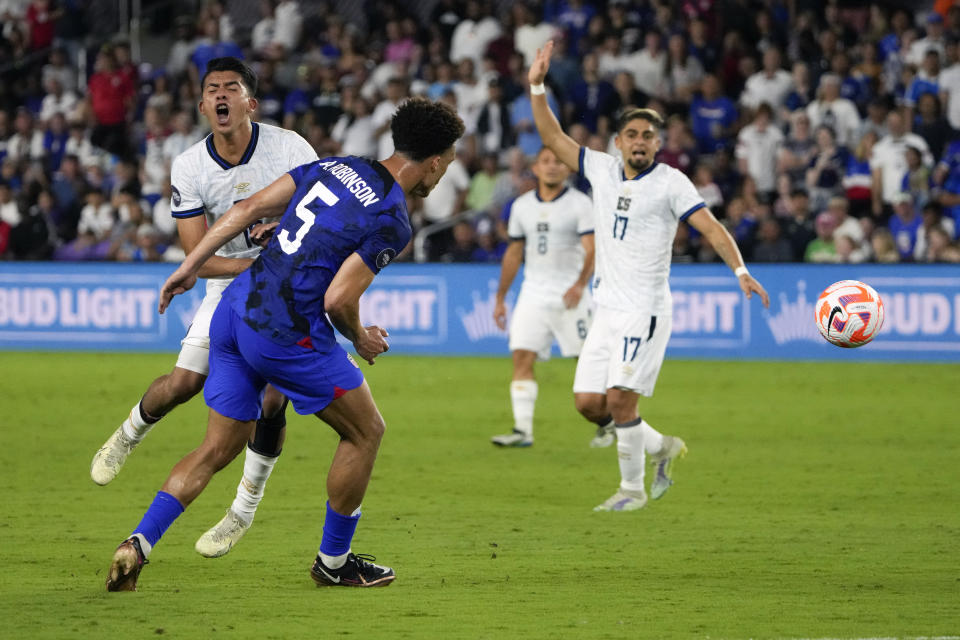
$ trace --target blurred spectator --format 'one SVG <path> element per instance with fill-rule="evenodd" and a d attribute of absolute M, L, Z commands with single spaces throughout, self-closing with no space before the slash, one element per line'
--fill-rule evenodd
<path fill-rule="evenodd" d="M 818 215 L 815 220 L 815 224 L 816 238 L 809 243 L 805 251 L 804 260 L 807 262 L 820 263 L 836 263 L 838 259 L 833 237 L 835 226 L 832 216 L 828 212 L 823 212 Z"/>
<path fill-rule="evenodd" d="M 700 87 L 704 77 L 704 68 L 698 59 L 690 53 L 685 37 L 680 33 L 674 33 L 669 38 L 665 77 L 666 83 L 666 89 L 665 96 L 669 102 L 684 105 L 690 105 L 695 90 Z"/>
<path fill-rule="evenodd" d="M 511 9 L 515 25 L 514 36 L 514 45 L 516 50 L 523 55 L 524 66 L 528 68 L 534 61 L 537 49 L 543 47 L 549 40 L 554 39 L 557 33 L 556 27 L 548 23 L 539 21 L 539 16 L 535 15 L 531 5 L 524 3 L 514 3 Z"/>
<path fill-rule="evenodd" d="M 657 156 L 658 160 L 687 174 L 691 172 L 696 159 L 692 138 L 689 133 L 684 119 L 679 116 L 675 115 L 668 118 L 663 142 Z"/>
<path fill-rule="evenodd" d="M 846 198 L 850 204 L 850 212 L 854 217 L 862 218 L 870 215 L 871 203 L 871 190 L 872 180 L 870 162 L 873 148 L 879 136 L 871 130 L 863 134 L 853 153 L 847 155 L 847 161 L 842 182 Z"/>
<path fill-rule="evenodd" d="M 57 171 L 60 167 L 63 158 L 66 152 L 66 147 L 69 137 L 69 132 L 67 128 L 66 120 L 63 114 L 58 113 L 51 117 L 45 129 L 42 133 L 43 154 L 45 163 L 45 167 L 48 171 L 53 172 Z"/>
<path fill-rule="evenodd" d="M 483 216 L 477 221 L 475 231 L 475 239 L 476 247 L 473 251 L 471 257 L 471 261 L 483 263 L 499 263 L 502 258 L 506 248 L 506 243 L 498 239 L 495 230 L 494 226 L 489 217 Z"/>
<path fill-rule="evenodd" d="M 32 50 L 37 51 L 50 47 L 53 42 L 57 21 L 61 13 L 56 7 L 52 5 L 51 0 L 31 0 L 26 10 L 25 15 L 29 36 L 29 45 Z"/>
<path fill-rule="evenodd" d="M 501 78 L 493 77 L 488 82 L 488 93 L 486 102 L 482 105 L 478 115 L 476 132 L 478 136 L 479 153 L 500 153 L 508 147 L 512 138 L 512 127 L 510 119 L 510 111 L 504 95 Z"/>
<path fill-rule="evenodd" d="M 391 156 L 394 151 L 393 139 L 390 127 L 391 120 L 401 102 L 408 97 L 407 83 L 403 77 L 395 77 L 388 81 L 384 98 L 375 108 L 372 114 L 372 121 L 375 128 L 374 134 L 377 138 L 377 149 L 376 158 L 385 159 Z"/>
<path fill-rule="evenodd" d="M 701 84 L 701 92 L 693 97 L 690 108 L 690 114 L 692 122 L 692 131 L 697 143 L 698 153 L 711 154 L 717 150 L 731 145 L 731 135 L 738 116 L 735 104 L 729 97 L 721 94 L 721 89 L 717 75 L 707 74 Z"/>
<path fill-rule="evenodd" d="M 889 111 L 887 100 L 883 98 L 876 98 L 868 104 L 866 118 L 863 119 L 859 135 L 861 139 L 867 132 L 873 132 L 878 140 L 882 138 L 888 134 L 887 123 L 887 118 Z"/>
<path fill-rule="evenodd" d="M 748 261 L 752 255 L 756 232 L 757 223 L 747 208 L 745 200 L 741 196 L 731 200 L 727 205 L 723 222 L 727 229 L 736 241 L 739 248 Z"/>
<path fill-rule="evenodd" d="M 52 50 L 50 54 L 49 61 L 42 68 L 42 86 L 48 87 L 51 80 L 57 80 L 65 92 L 74 92 L 77 88 L 77 70 L 68 62 L 67 53 L 63 48 L 57 47 Z"/>
<path fill-rule="evenodd" d="M 810 118 L 804 110 L 797 110 L 790 115 L 789 122 L 789 131 L 778 153 L 777 162 L 777 173 L 787 175 L 792 188 L 804 187 L 806 183 L 806 174 L 811 162 L 817 153 L 817 147 L 811 132 Z"/>
<path fill-rule="evenodd" d="M 477 247 L 474 238 L 474 231 L 472 226 L 468 222 L 462 221 L 454 225 L 452 232 L 452 242 L 441 257 L 441 261 L 446 262 L 454 262 L 463 263 L 473 261 L 474 253 Z"/>
<path fill-rule="evenodd" d="M 763 54 L 763 65 L 762 70 L 755 73 L 747 79 L 745 88 L 740 100 L 741 104 L 749 109 L 756 110 L 763 104 L 767 104 L 776 112 L 782 107 L 793 85 L 791 74 L 781 68 L 781 57 L 779 49 L 775 47 L 769 47 Z"/>
<path fill-rule="evenodd" d="M 927 95 L 937 96 L 940 92 L 939 82 L 940 68 L 940 55 L 934 50 L 928 50 L 924 57 L 922 66 L 905 90 L 904 104 L 908 109 L 908 122 L 912 122 L 912 117 L 921 97 Z"/>
<path fill-rule="evenodd" d="M 0 220 L 7 225 L 9 229 L 15 228 L 22 222 L 23 218 L 19 205 L 15 199 L 9 184 L 5 182 L 0 182 Z"/>
<path fill-rule="evenodd" d="M 422 202 L 422 216 L 425 225 L 446 221 L 463 212 L 466 197 L 470 184 L 470 178 L 460 158 L 456 158 L 448 167 L 445 174 L 426 198 Z M 446 253 L 452 239 L 449 230 L 445 230 L 430 236 L 428 252 L 431 260 L 436 260 Z M 468 251 L 466 260 L 470 260 Z M 472 228 L 470 230 L 472 240 Z"/>
<path fill-rule="evenodd" d="M 43 133 L 34 127 L 34 117 L 26 107 L 20 107 L 17 111 L 14 120 L 14 134 L 7 140 L 6 151 L 6 158 L 15 162 L 28 162 L 42 159 L 44 154 L 43 147 Z"/>
<path fill-rule="evenodd" d="M 450 60 L 455 63 L 466 58 L 473 59 L 476 68 L 480 66 L 488 44 L 501 35 L 501 29 L 498 23 L 492 16 L 483 14 L 481 3 L 477 0 L 468 0 L 465 9 L 465 16 L 455 28 L 452 35 L 450 45 Z"/>
<path fill-rule="evenodd" d="M 929 202 L 922 209 L 922 221 L 921 226 L 917 233 L 917 238 L 914 250 L 914 257 L 915 261 L 920 262 L 926 261 L 930 231 L 933 229 L 938 229 L 944 232 L 949 239 L 954 237 L 955 226 L 953 220 L 948 218 L 944 218 L 942 214 L 942 210 L 939 204 L 934 202 Z"/>
<path fill-rule="evenodd" d="M 833 197 L 827 204 L 827 212 L 831 215 L 834 225 L 834 237 L 843 236 L 850 238 L 853 244 L 850 262 L 865 262 L 870 256 L 870 247 L 868 238 L 863 226 L 863 221 L 854 218 L 849 215 L 849 204 L 844 197 Z"/>
<path fill-rule="evenodd" d="M 840 96 L 841 81 L 839 76 L 831 73 L 821 76 L 817 99 L 808 105 L 806 110 L 811 122 L 811 126 L 815 129 L 821 125 L 829 126 L 834 132 L 838 146 L 847 146 L 855 142 L 861 126 L 861 120 L 856 107 L 851 101 Z"/>
<path fill-rule="evenodd" d="M 947 46 L 947 51 L 944 70 L 940 73 L 939 80 L 940 95 L 945 115 L 953 129 L 960 131 L 960 58 L 958 54 L 960 47 L 957 42 L 950 42 Z M 959 10 L 956 15 L 960 15 Z"/>
<path fill-rule="evenodd" d="M 736 152 L 740 172 L 745 175 L 749 175 L 756 181 L 757 189 L 764 193 L 772 193 L 775 189 L 776 167 L 776 159 L 784 139 L 783 135 L 773 122 L 773 110 L 768 103 L 762 102 L 757 109 L 753 121 L 741 130 L 738 136 Z"/>
<path fill-rule="evenodd" d="M 888 135 L 879 140 L 874 147 L 870 163 L 872 174 L 872 212 L 875 217 L 885 217 L 884 206 L 892 206 L 894 197 L 899 193 L 906 168 L 905 150 L 908 145 L 920 149 L 925 164 L 932 164 L 932 157 L 924 140 L 918 135 L 908 132 L 903 114 L 898 111 L 891 111 L 887 117 Z"/>
<path fill-rule="evenodd" d="M 662 36 L 656 29 L 650 29 L 645 36 L 643 49 L 630 56 L 627 68 L 633 75 L 636 87 L 648 95 L 664 97 L 668 94 L 666 81 L 667 67 L 667 54 L 662 47 Z"/>
<path fill-rule="evenodd" d="M 127 76 L 119 70 L 112 49 L 102 48 L 96 57 L 95 72 L 90 78 L 88 86 L 88 112 L 92 118 L 93 129 L 90 140 L 93 145 L 119 156 L 127 155 L 130 149 L 129 140 L 128 119 L 132 117 L 136 88 Z"/>
<path fill-rule="evenodd" d="M 39 117 L 40 123 L 45 123 L 56 114 L 60 114 L 69 119 L 74 119 L 79 102 L 76 95 L 71 91 L 66 90 L 58 77 L 52 75 L 45 84 L 47 92 L 42 101 Z"/>
<path fill-rule="evenodd" d="M 483 105 L 487 101 L 489 86 L 479 84 L 472 59 L 465 59 L 459 62 L 456 69 L 456 78 L 451 87 L 456 99 L 458 113 L 464 121 L 467 135 L 475 133 L 480 111 Z"/>
<path fill-rule="evenodd" d="M 706 205 L 712 212 L 716 213 L 722 210 L 724 203 L 723 195 L 719 187 L 713 180 L 712 172 L 709 166 L 704 163 L 698 163 L 694 171 L 692 181 L 698 192 Z"/>
<path fill-rule="evenodd" d="M 912 261 L 914 257 L 914 251 L 918 236 L 923 220 L 917 213 L 910 195 L 906 193 L 901 193 L 894 197 L 893 207 L 894 214 L 889 221 L 889 229 L 894 238 L 896 247 L 899 253 L 901 261 Z"/>
<path fill-rule="evenodd" d="M 497 156 L 493 154 L 486 154 L 481 157 L 480 170 L 476 172 L 470 180 L 469 190 L 465 200 L 466 209 L 474 211 L 488 211 L 493 203 L 494 191 L 497 178 Z"/>
<path fill-rule="evenodd" d="M 933 158 L 940 158 L 946 145 L 957 136 L 957 132 L 952 128 L 947 120 L 941 114 L 940 102 L 937 96 L 931 93 L 926 93 L 919 98 L 918 107 L 913 123 L 913 132 L 923 138 L 927 144 Z"/>
<path fill-rule="evenodd" d="M 613 111 L 614 114 L 621 110 L 631 106 L 640 107 L 645 107 L 648 102 L 648 96 L 643 92 L 636 88 L 633 75 L 627 71 L 619 71 L 614 75 L 612 83 L 615 91 L 614 101 L 615 107 Z"/>
<path fill-rule="evenodd" d="M 843 192 L 842 179 L 846 172 L 848 153 L 846 148 L 837 145 L 835 139 L 833 130 L 828 125 L 820 125 L 816 130 L 815 136 L 816 142 L 816 153 L 810 161 L 806 176 L 806 185 L 811 196 L 812 205 L 815 210 L 823 208 L 829 199 Z"/>
<path fill-rule="evenodd" d="M 900 262 L 900 256 L 893 237 L 889 230 L 883 226 L 875 230 L 871 237 L 871 245 L 873 254 L 877 262 L 888 264 Z"/>
<path fill-rule="evenodd" d="M 782 236 L 791 244 L 792 261 L 803 261 L 807 247 L 816 237 L 814 222 L 809 206 L 809 199 L 806 191 L 802 189 L 794 189 L 790 195 L 788 216 L 782 222 Z"/>
<path fill-rule="evenodd" d="M 599 119 L 611 117 L 615 109 L 616 101 L 616 93 L 613 85 L 601 78 L 598 73 L 598 57 L 592 53 L 585 56 L 583 60 L 581 78 L 570 88 L 564 110 L 567 122 L 584 124 L 591 132 L 596 132 Z"/>
<path fill-rule="evenodd" d="M 674 263 L 692 263 L 696 261 L 697 257 L 696 250 L 692 243 L 690 226 L 685 222 L 681 222 L 678 226 L 673 240 L 671 261 Z"/>
<path fill-rule="evenodd" d="M 752 260 L 756 262 L 789 262 L 793 260 L 793 252 L 790 242 L 781 236 L 781 226 L 775 219 L 767 218 L 760 222 L 757 235 L 757 242 L 753 249 Z"/>
<path fill-rule="evenodd" d="M 920 210 L 929 202 L 930 192 L 931 170 L 923 164 L 920 149 L 908 146 L 905 153 L 907 167 L 901 186 L 901 191 L 909 194 L 916 210 Z"/>
<path fill-rule="evenodd" d="M 366 100 L 358 95 L 352 95 L 344 98 L 344 111 L 331 132 L 331 138 L 340 145 L 339 154 L 344 155 L 352 155 L 364 157 L 374 157 L 377 153 L 376 126 L 371 115 L 370 108 Z"/>
<path fill-rule="evenodd" d="M 106 259 L 110 248 L 110 237 L 116 222 L 114 210 L 101 191 L 97 189 L 92 189 L 85 195 L 86 204 L 81 211 L 78 227 L 78 234 L 75 240 L 58 248 L 55 254 L 57 260 L 98 260 Z"/>
<path fill-rule="evenodd" d="M 229 34 L 221 33 L 221 21 L 214 17 L 210 17 L 202 22 L 202 37 L 198 39 L 191 55 L 188 70 L 190 74 L 190 81 L 192 85 L 199 86 L 201 78 L 205 73 L 209 61 L 215 58 L 230 56 L 244 59 L 244 54 L 239 45 L 229 39 Z"/>
<path fill-rule="evenodd" d="M 943 18 L 937 12 L 929 12 L 926 18 L 925 25 L 926 35 L 912 43 L 906 58 L 908 63 L 918 67 L 922 65 L 926 55 L 930 51 L 935 51 L 942 59 L 945 54 L 945 44 Z"/>
<path fill-rule="evenodd" d="M 925 262 L 960 263 L 960 247 L 958 247 L 956 242 L 952 241 L 949 235 L 941 229 L 934 228 L 930 230 L 928 238 L 928 246 L 925 258 Z"/>
<path fill-rule="evenodd" d="M 190 16 L 178 16 L 174 22 L 173 42 L 169 51 L 165 69 L 174 79 L 179 79 L 182 74 L 186 74 L 192 53 L 196 46 L 194 19 Z"/>

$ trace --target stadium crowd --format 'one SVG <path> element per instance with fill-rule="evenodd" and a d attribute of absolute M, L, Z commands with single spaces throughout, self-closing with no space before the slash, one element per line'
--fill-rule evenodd
<path fill-rule="evenodd" d="M 611 151 L 617 111 L 629 106 L 653 107 L 667 118 L 659 160 L 687 173 L 750 262 L 960 262 L 960 1 L 937 0 L 925 11 L 876 2 L 839 3 L 835 0 L 546 0 L 537 3 L 445 0 L 408 7 L 408 2 L 369 0 L 364 7 L 365 27 L 360 28 L 325 3 L 261 0 L 261 18 L 245 29 L 218 0 L 177 13 L 164 66 L 133 60 L 129 42 L 92 38 L 110 31 L 101 4 L 63 0 L 0 0 L 0 259 L 158 261 L 183 259 L 170 209 L 169 167 L 173 158 L 205 135 L 197 111 L 200 78 L 210 58 L 227 55 L 242 57 L 259 73 L 258 119 L 296 130 L 323 156 L 335 154 L 386 157 L 393 151 L 388 121 L 405 96 L 422 95 L 454 105 L 468 127 L 454 163 L 429 198 L 408 202 L 417 237 L 407 259 L 471 262 L 499 261 L 505 247 L 508 203 L 536 184 L 528 166 L 541 143 L 533 122 L 525 73 L 538 48 L 551 38 L 557 43 L 547 82 L 550 105 L 572 137 L 588 148 Z M 684 223 L 673 242 L 675 262 L 718 261 L 711 247 Z M 574 186 L 589 192 L 589 183 L 573 175 Z"/>

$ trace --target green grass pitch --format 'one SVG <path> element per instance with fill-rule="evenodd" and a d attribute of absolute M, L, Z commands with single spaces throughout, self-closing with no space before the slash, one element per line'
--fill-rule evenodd
<path fill-rule="evenodd" d="M 574 364 L 562 359 L 540 364 L 535 447 L 498 451 L 488 439 L 511 428 L 508 359 L 382 357 L 374 367 L 363 366 L 388 426 L 353 548 L 394 567 L 399 578 L 386 590 L 316 589 L 307 573 L 320 539 L 327 469 L 336 441 L 330 429 L 312 417 L 290 416 L 287 443 L 254 525 L 244 540 L 224 559 L 206 560 L 192 550 L 196 537 L 220 518 L 233 497 L 243 457 L 219 474 L 156 547 L 136 594 L 107 594 L 102 587 L 113 549 L 136 524 L 175 461 L 201 441 L 207 415 L 200 398 L 177 410 L 155 429 L 110 486 L 96 487 L 87 475 L 90 459 L 153 377 L 173 366 L 171 354 L 131 355 L 0 353 L 0 560 L 0 636 L 12 638 L 70 637 L 279 638 L 841 638 L 947 636 L 960 633 L 960 437 L 956 396 L 960 367 L 939 365 L 667 361 L 653 399 L 641 401 L 641 414 L 659 430 L 686 438 L 691 452 L 677 467 L 677 483 L 663 499 L 636 513 L 592 513 L 591 509 L 615 490 L 619 479 L 615 449 L 588 449 L 592 429 L 574 412 L 570 390 Z"/>

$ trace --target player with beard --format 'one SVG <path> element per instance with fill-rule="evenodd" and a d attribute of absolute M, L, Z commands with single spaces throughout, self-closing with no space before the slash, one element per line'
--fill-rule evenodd
<path fill-rule="evenodd" d="M 237 58 L 225 57 L 211 60 L 202 81 L 202 98 L 198 108 L 213 132 L 173 159 L 171 174 L 171 210 L 184 251 L 191 252 L 205 235 L 207 230 L 237 202 L 249 198 L 288 171 L 318 158 L 311 146 L 295 132 L 251 121 L 256 107 L 257 77 L 250 68 Z M 162 417 L 197 394 L 203 387 L 209 371 L 209 325 L 222 293 L 235 277 L 249 267 L 260 252 L 255 231 L 257 221 L 252 221 L 199 268 L 198 276 L 206 279 L 206 295 L 194 316 L 173 371 L 154 380 L 123 422 L 96 454 L 91 465 L 91 478 L 102 486 L 115 478 L 131 452 Z M 234 501 L 224 518 L 197 541 L 196 550 L 210 558 L 226 554 L 251 526 L 266 483 L 282 447 L 285 434 L 284 398 L 270 387 L 265 395 L 257 426 L 248 445 L 242 478 Z M 205 441 L 196 454 L 209 469 L 219 469 L 229 461 L 216 441 Z"/>
<path fill-rule="evenodd" d="M 746 298 L 758 293 L 765 307 L 770 303 L 766 291 L 747 271 L 735 241 L 708 209 L 692 183 L 683 173 L 656 161 L 663 124 L 662 116 L 650 109 L 629 109 L 619 117 L 615 143 L 619 157 L 585 148 L 566 135 L 548 107 L 543 82 L 548 70 L 553 45 L 550 41 L 537 54 L 528 74 L 534 119 L 544 145 L 551 148 L 562 162 L 589 180 L 592 185 L 596 251 L 595 279 L 593 285 L 596 313 L 578 362 L 573 388 L 578 411 L 602 427 L 612 421 L 615 426 L 621 479 L 618 491 L 594 509 L 600 511 L 633 511 L 647 504 L 644 477 L 645 453 L 657 464 L 650 495 L 656 500 L 672 485 L 672 463 L 687 450 L 681 438 L 662 435 L 638 415 L 639 396 L 652 396 L 671 330 L 672 302 L 668 281 L 673 241 L 679 223 L 684 220 L 700 232 L 734 273 Z"/>

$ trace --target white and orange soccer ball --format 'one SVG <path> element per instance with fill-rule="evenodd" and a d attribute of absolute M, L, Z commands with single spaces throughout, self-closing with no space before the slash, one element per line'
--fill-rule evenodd
<path fill-rule="evenodd" d="M 815 307 L 815 319 L 817 327 L 824 338 L 834 345 L 845 348 L 853 348 L 862 346 L 870 342 L 881 329 L 884 318 L 884 306 L 879 294 L 870 286 L 862 282 L 854 280 L 843 280 L 830 285 L 820 294 Z"/>

